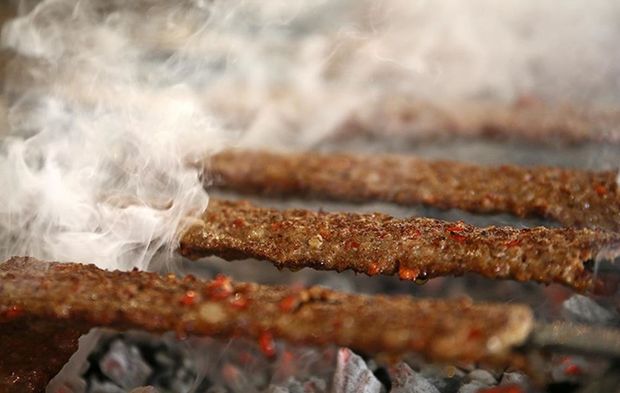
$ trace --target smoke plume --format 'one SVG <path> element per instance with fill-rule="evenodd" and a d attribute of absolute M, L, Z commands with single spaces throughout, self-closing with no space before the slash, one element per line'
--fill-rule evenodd
<path fill-rule="evenodd" d="M 18 54 L 9 68 L 5 86 L 9 129 L 0 134 L 0 257 L 19 254 L 59 260 L 88 261 L 110 268 L 147 268 L 158 251 L 175 249 L 178 233 L 209 201 L 203 186 L 201 161 L 210 153 L 232 144 L 267 147 L 311 147 L 328 135 L 351 115 L 387 97 L 403 94 L 437 102 L 453 100 L 489 99 L 505 103 L 525 93 L 552 100 L 616 102 L 618 98 L 620 52 L 616 50 L 620 4 L 612 0 L 597 1 L 573 0 L 559 4 L 551 0 L 464 1 L 354 0 L 269 1 L 143 0 L 44 0 L 32 7 L 23 1 L 22 15 L 6 24 L 2 34 L 3 45 Z"/>

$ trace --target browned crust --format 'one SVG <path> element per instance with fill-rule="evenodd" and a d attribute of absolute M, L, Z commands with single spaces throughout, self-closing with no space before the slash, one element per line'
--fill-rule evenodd
<path fill-rule="evenodd" d="M 262 151 L 227 151 L 212 157 L 208 172 L 219 187 L 236 191 L 283 196 L 315 196 L 344 201 L 363 201 L 378 200 L 405 205 L 422 204 L 444 209 L 456 208 L 475 213 L 491 213 L 504 212 L 519 216 L 540 216 L 555 220 L 566 226 L 601 228 L 620 231 L 620 195 L 616 171 L 594 172 L 546 167 L 524 167 L 507 165 L 492 167 L 449 161 L 431 161 L 409 156 L 383 155 L 364 156 L 344 154 L 294 153 L 284 154 Z"/>
<path fill-rule="evenodd" d="M 51 326 L 109 327 L 115 329 L 137 329 L 157 333 L 175 330 L 181 337 L 187 334 L 223 337 L 241 336 L 265 340 L 266 335 L 296 343 L 319 345 L 332 344 L 350 347 L 367 353 L 396 355 L 411 351 L 419 352 L 430 359 L 442 361 L 482 361 L 501 364 L 518 363 L 524 359 L 512 352 L 515 346 L 523 344 L 532 330 L 533 321 L 530 309 L 522 305 L 474 304 L 466 300 L 444 300 L 416 299 L 409 297 L 367 296 L 338 293 L 318 286 L 302 290 L 279 286 L 263 286 L 251 283 L 235 283 L 221 277 L 209 282 L 187 277 L 183 279 L 144 272 L 112 272 L 101 270 L 92 265 L 49 263 L 29 258 L 13 258 L 0 266 L 0 338 L 20 325 L 25 327 L 23 331 L 10 337 L 24 337 L 14 344 L 15 356 L 2 359 L 2 370 L 31 370 L 47 361 L 45 354 L 39 358 L 34 347 L 44 339 L 30 341 L 29 326 L 31 320 L 44 320 Z M 55 332 L 55 328 L 48 331 L 36 331 L 40 338 Z M 0 391 L 7 386 L 6 379 L 0 382 Z"/>
<path fill-rule="evenodd" d="M 0 393 L 42 393 L 49 382 L 61 369 L 78 347 L 78 338 L 88 330 L 77 323 L 67 323 L 66 321 L 44 320 L 29 316 L 0 325 Z M 4 314 L 11 314 L 10 310 L 5 307 L 0 307 Z"/>
<path fill-rule="evenodd" d="M 522 281 L 532 280 L 544 283 L 561 283 L 583 292 L 593 285 L 593 277 L 584 264 L 595 257 L 600 248 L 620 240 L 619 236 L 591 229 L 546 228 L 518 229 L 506 227 L 477 228 L 460 222 L 454 223 L 426 218 L 396 219 L 382 214 L 328 213 L 303 210 L 280 210 L 258 207 L 246 202 L 211 200 L 202 222 L 186 231 L 180 242 L 180 253 L 191 258 L 216 255 L 230 260 L 251 257 L 270 261 L 279 268 L 298 269 L 309 267 L 324 270 L 349 270 L 369 274 L 399 275 L 401 279 L 414 280 L 446 275 L 460 275 L 467 272 L 477 273 L 490 278 L 504 278 Z"/>

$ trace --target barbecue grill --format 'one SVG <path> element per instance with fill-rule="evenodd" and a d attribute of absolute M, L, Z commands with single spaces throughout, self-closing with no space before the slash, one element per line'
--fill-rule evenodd
<path fill-rule="evenodd" d="M 352 108 L 347 94 L 332 86 L 312 92 L 335 98 L 347 111 L 319 119 L 314 126 L 282 102 L 303 100 L 304 95 L 281 82 L 265 83 L 267 108 L 282 106 L 292 133 L 263 134 L 273 119 L 253 107 L 256 92 L 235 79 L 234 60 L 226 74 L 220 55 L 234 56 L 249 32 L 227 35 L 237 16 L 261 10 L 259 18 L 298 18 L 282 5 L 275 17 L 259 5 L 239 4 L 239 10 L 180 1 L 178 8 L 147 0 L 133 4 L 64 1 L 20 2 L 22 16 L 4 29 L 3 42 L 10 48 L 1 61 L 9 76 L 4 84 L 5 127 L 0 158 L 0 179 L 15 179 L 4 172 L 18 171 L 25 180 L 7 181 L 19 199 L 1 193 L 0 247 L 8 259 L 0 264 L 0 392 L 102 393 L 133 392 L 332 392 L 336 393 L 425 392 L 612 392 L 620 386 L 620 306 L 618 300 L 620 233 L 620 179 L 617 169 L 620 111 L 603 101 L 587 105 L 522 95 L 510 102 L 495 98 L 431 99 L 398 90 Z M 310 9 L 286 35 L 280 29 L 292 22 L 270 24 L 265 36 L 299 40 L 311 26 L 323 26 Z M 345 85 L 348 79 L 337 71 L 347 53 L 356 58 L 366 53 L 344 40 L 325 73 Z M 226 140 L 224 147 L 198 143 L 202 127 L 241 133 L 235 144 L 219 132 L 203 134 Z M 217 119 L 216 125 L 202 121 L 192 89 L 210 91 L 201 102 Z M 74 198 L 60 190 L 80 190 L 82 180 L 93 193 Z M 76 32 L 87 32 L 74 50 L 65 45 Z M 86 214 L 60 221 L 55 209 Z M 28 39 L 28 27 L 42 43 L 49 34 L 51 47 Z M 404 76 L 389 67 L 371 74 L 381 80 L 383 73 Z M 132 69 L 127 76 L 112 66 L 115 60 Z M 238 87 L 239 103 L 230 102 L 230 86 Z M 177 120 L 190 130 L 175 138 Z M 155 27 L 135 27 L 147 15 Z M 71 167 L 75 163 L 97 161 L 96 167 Z M 133 127 L 154 126 L 146 137 Z M 214 29 L 221 41 L 199 34 Z M 257 23 L 247 27 L 264 40 Z M 46 181 L 26 183 L 44 172 Z M 127 58 L 115 55 L 117 47 L 127 51 Z M 118 126 L 107 140 L 99 135 Z M 96 224 L 80 226 L 84 216 Z M 59 175 L 69 166 L 72 177 Z M 190 84 L 189 93 L 176 85 Z"/>

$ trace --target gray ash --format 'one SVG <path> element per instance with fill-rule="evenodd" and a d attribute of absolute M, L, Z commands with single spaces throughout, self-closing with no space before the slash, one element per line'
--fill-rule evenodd
<path fill-rule="evenodd" d="M 197 373 L 188 351 L 184 350 L 183 346 L 171 340 L 157 340 L 147 334 L 115 334 L 107 335 L 100 339 L 97 347 L 88 358 L 89 367 L 83 376 L 87 383 L 87 393 L 112 393 L 123 392 L 143 386 L 153 386 L 162 392 L 188 392 L 197 378 Z"/>
<path fill-rule="evenodd" d="M 385 368 L 373 359 L 364 357 L 344 348 L 309 348 L 278 343 L 277 357 L 270 359 L 265 358 L 256 343 L 242 339 L 224 341 L 211 339 L 190 339 L 186 341 L 176 341 L 173 336 L 158 337 L 140 333 L 113 334 L 109 333 L 103 335 L 95 349 L 88 358 L 88 369 L 81 375 L 87 386 L 86 393 L 114 393 L 129 392 L 136 393 L 138 388 L 150 388 L 144 392 L 173 393 L 250 393 L 254 392 L 281 393 L 410 393 L 453 393 L 466 392 L 474 387 L 483 388 L 499 385 L 518 385 L 526 389 L 530 382 L 526 376 L 518 372 L 494 372 L 469 366 L 432 366 L 411 358 L 411 364 L 401 362 Z"/>

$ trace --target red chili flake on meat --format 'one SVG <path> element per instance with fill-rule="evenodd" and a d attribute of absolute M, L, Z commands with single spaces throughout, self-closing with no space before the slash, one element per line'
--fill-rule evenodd
<path fill-rule="evenodd" d="M 22 308 L 16 305 L 14 305 L 5 310 L 4 315 L 6 318 L 10 319 L 14 319 L 20 317 L 24 312 Z"/>
<path fill-rule="evenodd" d="M 271 358 L 276 355 L 276 349 L 272 334 L 266 330 L 265 332 L 261 333 L 258 339 L 259 346 L 262 352 L 266 357 Z"/>
<path fill-rule="evenodd" d="M 233 289 L 230 278 L 224 275 L 218 274 L 212 282 L 208 286 L 208 292 L 210 297 L 217 300 L 221 300 L 226 299 L 232 295 Z"/>
<path fill-rule="evenodd" d="M 244 220 L 240 218 L 235 218 L 237 219 L 233 220 L 232 225 L 235 228 L 240 229 L 238 228 L 242 228 L 246 225 L 245 224 Z"/>
<path fill-rule="evenodd" d="M 449 228 L 445 229 L 449 232 L 462 232 L 464 229 L 464 227 L 459 223 L 447 227 Z"/>
<path fill-rule="evenodd" d="M 452 238 L 453 239 L 460 243 L 464 242 L 467 238 L 466 236 L 456 233 L 450 233 L 450 235 Z"/>
<path fill-rule="evenodd" d="M 519 245 L 520 245 L 521 241 L 520 239 L 512 239 L 507 241 L 506 240 L 505 245 L 508 247 L 515 247 Z"/>
<path fill-rule="evenodd" d="M 469 332 L 468 335 L 468 339 L 471 340 L 476 340 L 481 338 L 482 336 L 482 332 L 480 329 L 476 328 L 472 328 Z"/>
<path fill-rule="evenodd" d="M 564 369 L 564 371 L 565 375 L 570 376 L 578 376 L 583 374 L 583 371 L 581 367 L 576 364 L 568 364 Z"/>
<path fill-rule="evenodd" d="M 360 243 L 352 239 L 350 239 L 345 242 L 345 249 L 349 249 L 347 250 L 354 249 L 358 249 L 360 245 Z"/>
<path fill-rule="evenodd" d="M 400 265 L 398 274 L 400 279 L 403 280 L 413 281 L 417 278 L 420 273 L 419 269 L 415 268 L 410 268 L 402 266 L 401 267 Z"/>
<path fill-rule="evenodd" d="M 283 222 L 279 221 L 278 222 L 274 222 L 270 224 L 271 229 L 274 231 L 279 231 L 283 226 Z"/>
<path fill-rule="evenodd" d="M 457 223 L 446 228 L 446 229 L 449 233 L 452 239 L 462 243 L 462 242 L 466 240 L 466 236 L 462 234 L 463 230 L 465 229 L 462 225 L 461 223 Z"/>
<path fill-rule="evenodd" d="M 279 306 L 279 307 L 282 312 L 288 313 L 292 311 L 298 306 L 299 302 L 298 296 L 296 295 L 288 295 L 280 301 Z"/>
<path fill-rule="evenodd" d="M 188 290 L 183 296 L 180 301 L 181 304 L 185 306 L 189 306 L 194 304 L 196 302 L 197 298 L 197 293 L 192 290 Z"/>
<path fill-rule="evenodd" d="M 331 239 L 332 236 L 330 231 L 327 229 L 323 228 L 319 230 L 319 233 L 323 239 L 327 240 Z"/>
<path fill-rule="evenodd" d="M 249 303 L 249 299 L 241 293 L 238 293 L 234 295 L 235 296 L 231 299 L 230 303 L 233 308 L 241 310 L 247 308 L 247 307 Z"/>
<path fill-rule="evenodd" d="M 600 184 L 595 187 L 595 189 L 596 193 L 601 197 L 605 196 L 607 193 L 607 189 L 604 184 Z"/>
<path fill-rule="evenodd" d="M 514 384 L 510 384 L 508 385 L 498 386 L 486 388 L 481 388 L 483 389 L 478 390 L 478 393 L 523 393 L 523 390 L 518 385 Z"/>
<path fill-rule="evenodd" d="M 370 276 L 374 276 L 380 273 L 380 266 L 378 262 L 373 262 L 368 266 L 367 273 Z"/>

